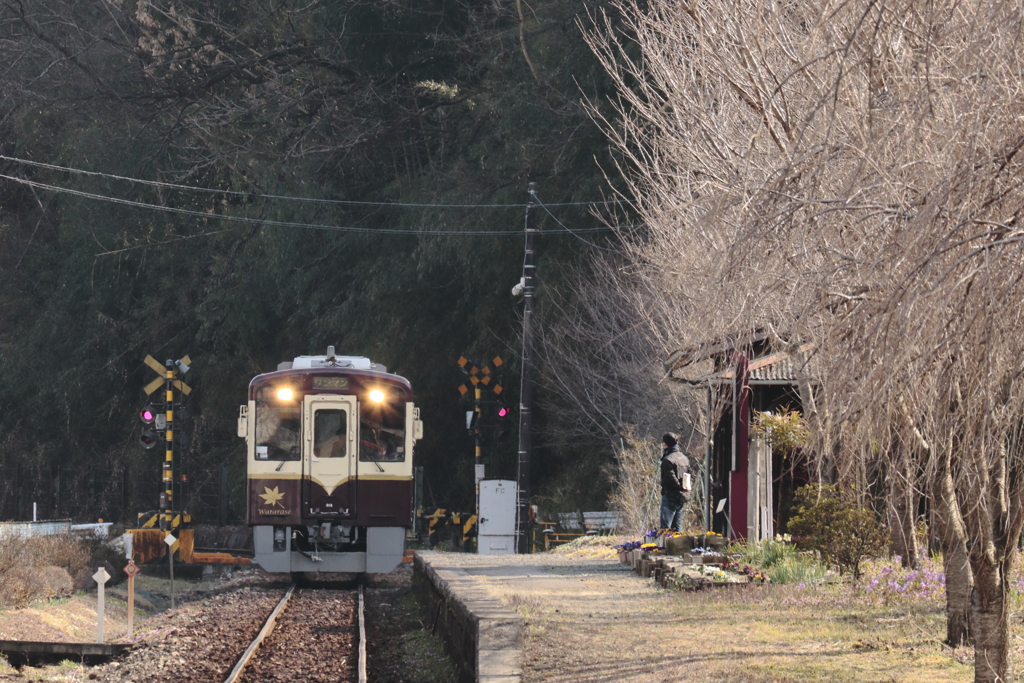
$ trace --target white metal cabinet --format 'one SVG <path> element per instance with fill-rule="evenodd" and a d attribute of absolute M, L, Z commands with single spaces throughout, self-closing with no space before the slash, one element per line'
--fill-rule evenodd
<path fill-rule="evenodd" d="M 516 482 L 511 480 L 481 480 L 480 487 L 478 554 L 515 554 L 515 529 L 517 489 Z"/>

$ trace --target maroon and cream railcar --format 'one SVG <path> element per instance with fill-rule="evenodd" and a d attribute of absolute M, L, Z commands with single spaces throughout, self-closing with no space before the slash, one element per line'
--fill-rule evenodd
<path fill-rule="evenodd" d="M 248 404 L 240 408 L 238 435 L 247 439 L 247 523 L 253 527 L 255 561 L 269 572 L 389 572 L 403 560 L 406 532 L 413 522 L 412 454 L 415 441 L 422 437 L 422 426 L 408 381 L 363 357 L 336 356 L 331 346 L 325 356 L 301 356 L 288 363 L 280 364 L 277 371 L 256 376 L 249 385 Z"/>

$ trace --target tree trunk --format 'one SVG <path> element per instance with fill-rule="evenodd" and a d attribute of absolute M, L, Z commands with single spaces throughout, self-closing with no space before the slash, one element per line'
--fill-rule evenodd
<path fill-rule="evenodd" d="M 888 478 L 889 484 L 886 509 L 892 547 L 893 552 L 900 557 L 902 566 L 917 568 L 919 559 L 916 532 L 916 507 L 910 458 L 904 453 L 899 453 L 892 464 L 894 470 Z"/>
<path fill-rule="evenodd" d="M 972 635 L 971 624 L 971 597 L 973 589 L 973 575 L 966 544 L 966 529 L 955 496 L 954 486 L 947 467 L 940 467 L 934 487 L 934 499 L 935 505 L 934 518 L 938 526 L 942 542 L 946 589 L 947 644 L 953 647 L 970 644 Z"/>
<path fill-rule="evenodd" d="M 943 561 L 945 574 L 946 596 L 947 644 L 954 647 L 970 644 L 972 636 L 971 621 L 971 597 L 974 586 L 973 576 L 965 543 L 960 540 L 944 545 Z"/>
<path fill-rule="evenodd" d="M 974 590 L 972 596 L 972 619 L 975 653 L 975 683 L 1004 683 L 1012 679 L 1012 671 L 1010 656 L 1010 638 L 1008 620 L 1008 578 L 1006 572 L 1010 565 L 1008 557 L 994 563 L 979 552 L 971 561 L 974 578 Z"/>

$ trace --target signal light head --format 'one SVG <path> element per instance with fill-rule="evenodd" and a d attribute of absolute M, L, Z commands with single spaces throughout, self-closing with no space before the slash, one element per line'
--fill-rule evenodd
<path fill-rule="evenodd" d="M 153 430 L 149 429 L 143 432 L 140 437 L 140 441 L 145 449 L 151 449 L 156 443 L 158 439 L 156 434 Z"/>
<path fill-rule="evenodd" d="M 146 424 L 152 424 L 156 418 L 157 412 L 154 406 L 151 404 L 143 408 L 139 413 L 140 420 Z"/>

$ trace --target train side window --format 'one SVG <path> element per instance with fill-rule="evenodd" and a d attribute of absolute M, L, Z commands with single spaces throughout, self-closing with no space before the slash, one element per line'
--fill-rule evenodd
<path fill-rule="evenodd" d="M 390 404 L 361 404 L 359 443 L 359 458 L 361 462 L 405 462 L 405 402 Z"/>
<path fill-rule="evenodd" d="M 294 402 L 282 402 L 273 398 L 269 387 L 259 390 L 256 400 L 255 431 L 256 449 L 255 456 L 257 460 L 296 461 L 300 459 L 300 430 L 301 426 L 299 405 Z"/>
<path fill-rule="evenodd" d="M 313 455 L 319 458 L 330 458 L 345 457 L 346 451 L 347 411 L 340 409 L 319 409 L 314 413 L 314 438 Z"/>

